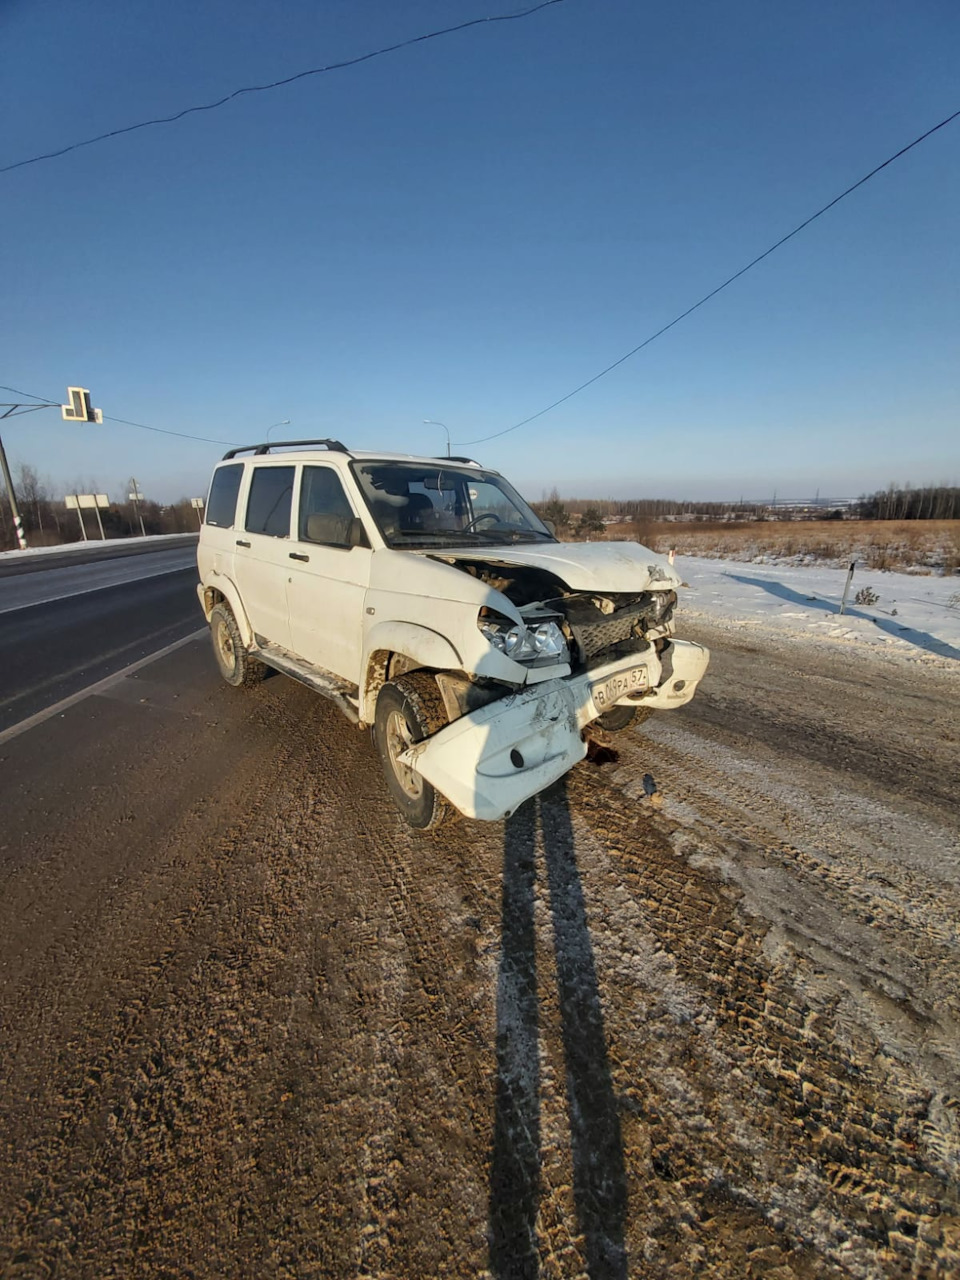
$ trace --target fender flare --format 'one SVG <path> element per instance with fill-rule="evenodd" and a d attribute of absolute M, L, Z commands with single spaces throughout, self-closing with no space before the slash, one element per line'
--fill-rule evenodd
<path fill-rule="evenodd" d="M 366 636 L 363 659 L 364 682 L 362 688 L 361 718 L 368 723 L 372 722 L 381 681 L 379 675 L 371 669 L 371 656 L 380 651 L 403 655 L 424 666 L 442 670 L 458 670 L 462 668 L 461 656 L 450 641 L 440 633 L 421 625 L 400 621 L 385 621 L 375 625 Z"/>
<path fill-rule="evenodd" d="M 213 605 L 209 600 L 208 592 L 216 592 L 223 596 L 226 603 L 230 606 L 245 645 L 249 648 L 255 647 L 254 634 L 236 586 L 229 578 L 217 574 L 215 579 L 200 583 L 197 593 L 202 593 L 202 601 L 204 612 L 208 622 Z"/>

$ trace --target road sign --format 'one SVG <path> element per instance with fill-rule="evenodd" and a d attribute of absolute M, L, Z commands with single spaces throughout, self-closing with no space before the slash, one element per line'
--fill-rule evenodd
<path fill-rule="evenodd" d="M 68 387 L 67 391 L 71 403 L 61 406 L 62 419 L 66 421 L 102 424 L 103 419 L 102 410 L 93 408 L 89 390 L 81 387 Z"/>
<path fill-rule="evenodd" d="M 190 502 L 192 507 L 198 509 L 202 509 L 204 505 L 204 500 L 200 498 L 194 498 L 190 500 Z"/>
<path fill-rule="evenodd" d="M 100 508 L 108 508 L 110 504 L 107 494 L 69 494 L 64 496 L 64 504 L 67 509 L 76 509 L 83 537 L 87 541 L 86 532 L 81 511 L 87 509 L 95 509 L 101 539 L 105 539 L 105 535 L 100 514 Z"/>
<path fill-rule="evenodd" d="M 111 505 L 107 494 L 67 494 L 64 499 L 64 503 L 67 509 L 74 509 L 78 507 L 86 509 L 101 508 L 107 508 Z"/>

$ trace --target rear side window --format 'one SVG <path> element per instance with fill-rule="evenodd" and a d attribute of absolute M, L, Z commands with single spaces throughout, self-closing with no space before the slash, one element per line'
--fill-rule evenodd
<path fill-rule="evenodd" d="M 254 469 L 247 508 L 245 528 L 248 532 L 277 537 L 289 536 L 293 486 L 295 470 L 293 466 L 262 466 Z"/>
<path fill-rule="evenodd" d="M 214 473 L 207 502 L 205 517 L 205 524 L 232 529 L 235 522 L 238 495 L 243 469 L 243 463 L 218 467 Z"/>

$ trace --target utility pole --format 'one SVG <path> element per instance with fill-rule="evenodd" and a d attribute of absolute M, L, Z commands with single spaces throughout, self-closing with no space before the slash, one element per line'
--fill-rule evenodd
<path fill-rule="evenodd" d="M 134 503 L 135 511 L 140 524 L 142 536 L 145 536 L 145 529 L 140 507 L 140 502 L 142 497 L 136 478 L 131 478 L 130 483 L 132 490 L 128 495 L 128 499 Z"/>

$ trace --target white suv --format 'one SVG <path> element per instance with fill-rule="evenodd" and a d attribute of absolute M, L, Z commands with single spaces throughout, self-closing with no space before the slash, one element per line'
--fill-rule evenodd
<path fill-rule="evenodd" d="M 586 754 L 588 725 L 620 730 L 655 711 L 689 702 L 707 666 L 709 652 L 697 644 L 671 639 L 679 576 L 665 560 L 637 543 L 561 543 L 501 475 L 465 458 L 433 458 L 354 452 L 333 439 L 256 445 L 229 451 L 213 473 L 198 550 L 199 593 L 222 676 L 232 685 L 252 684 L 271 666 L 331 698 L 354 724 L 372 728 L 389 790 L 411 826 L 427 829 L 439 822 L 451 804 L 467 816 L 497 821 L 559 778 Z"/>

